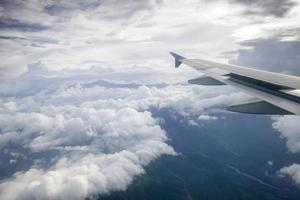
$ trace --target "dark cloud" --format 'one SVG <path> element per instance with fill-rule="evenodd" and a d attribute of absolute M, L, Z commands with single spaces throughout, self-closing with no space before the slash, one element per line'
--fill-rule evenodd
<path fill-rule="evenodd" d="M 161 4 L 162 0 L 142 0 L 138 1 L 132 0 L 85 0 L 87 1 L 74 0 L 40 1 L 36 2 L 32 0 L 22 0 L 24 1 L 12 0 L 10 1 L 4 0 L 0 2 L 1 19 L 0 17 L 0 28 L 13 29 L 21 31 L 39 31 L 49 28 L 43 24 L 44 22 L 55 26 L 56 23 L 65 23 L 73 14 L 84 13 L 88 14 L 94 18 L 98 18 L 104 20 L 127 20 L 129 18 L 142 11 L 152 10 L 156 5 Z M 31 21 L 36 19 L 40 20 L 41 18 L 45 18 L 41 24 Z"/>
<path fill-rule="evenodd" d="M 50 27 L 40 24 L 36 23 L 32 23 L 22 22 L 18 20 L 14 19 L 0 19 L 0 30 L 2 29 L 15 30 L 27 32 L 34 32 L 46 30 Z"/>
<path fill-rule="evenodd" d="M 82 11 L 91 9 L 91 10 L 95 9 L 100 5 L 101 5 L 103 1 L 97 0 L 89 0 L 85 1 L 53 1 L 48 4 L 47 3 L 44 7 L 44 9 L 48 14 L 53 15 L 57 15 L 62 16 L 60 15 L 66 16 L 72 13 L 72 11 L 81 10 L 83 10 Z"/>
<path fill-rule="evenodd" d="M 103 19 L 108 20 L 113 20 L 120 19 L 125 20 L 129 18 L 142 11 L 150 11 L 154 9 L 156 5 L 158 5 L 162 3 L 162 1 L 160 0 L 142 0 L 138 1 L 134 0 L 103 0 L 102 3 L 97 11 L 98 16 Z"/>
<path fill-rule="evenodd" d="M 294 28 L 290 28 L 279 30 L 278 33 L 279 31 L 278 35 L 283 38 L 294 38 L 294 40 L 300 40 L 300 27 L 292 27 Z"/>
<path fill-rule="evenodd" d="M 56 5 L 46 5 L 48 6 L 44 6 L 46 7 L 44 8 L 47 13 L 51 15 L 59 15 L 68 11 L 69 9 L 65 7 Z"/>
<path fill-rule="evenodd" d="M 231 61 L 231 63 L 245 66 L 261 68 L 266 69 L 272 71 L 281 72 L 285 72 L 300 75 L 300 41 L 281 41 L 277 38 L 272 38 L 268 39 L 260 39 L 248 41 L 241 43 L 242 46 L 247 47 L 251 47 L 251 49 L 241 49 L 237 51 L 238 55 L 237 59 Z"/>
<path fill-rule="evenodd" d="M 0 40 L 29 40 L 27 38 L 15 36 L 10 36 L 0 35 Z"/>
<path fill-rule="evenodd" d="M 296 5 L 296 3 L 294 1 L 290 0 L 232 0 L 230 1 L 235 2 L 243 4 L 248 7 L 248 10 L 244 13 L 247 14 L 251 14 L 268 15 L 272 15 L 276 17 L 283 17 L 289 12 L 292 7 Z"/>

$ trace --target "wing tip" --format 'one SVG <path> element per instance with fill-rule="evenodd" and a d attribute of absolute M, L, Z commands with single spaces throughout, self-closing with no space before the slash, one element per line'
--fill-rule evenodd
<path fill-rule="evenodd" d="M 180 61 L 186 58 L 182 56 L 173 52 L 168 52 L 174 57 L 175 61 L 175 68 L 178 68 L 182 63 L 182 61 Z"/>

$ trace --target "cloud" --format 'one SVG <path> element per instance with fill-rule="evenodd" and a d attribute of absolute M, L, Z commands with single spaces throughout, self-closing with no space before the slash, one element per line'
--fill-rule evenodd
<path fill-rule="evenodd" d="M 261 68 L 267 70 L 279 72 L 283 72 L 293 74 L 300 75 L 300 66 L 299 68 L 300 60 L 299 54 L 300 52 L 300 41 L 282 41 L 278 38 L 271 38 L 267 39 L 260 39 L 247 41 L 240 44 L 244 47 L 251 47 L 238 50 L 238 57 L 234 60 L 231 61 L 231 63 L 239 65 L 254 67 Z"/>
<path fill-rule="evenodd" d="M 16 30 L 20 31 L 31 32 L 42 31 L 48 29 L 49 27 L 39 24 L 33 24 L 22 22 L 18 21 L 20 20 L 6 19 L 1 19 L 0 24 L 0 30 L 3 29 Z"/>
<path fill-rule="evenodd" d="M 197 115 L 202 112 L 209 113 L 210 108 L 218 108 L 247 97 L 243 93 L 237 92 L 229 87 L 223 87 L 212 90 L 208 88 L 185 84 L 177 81 L 178 73 L 185 77 L 194 76 L 194 72 L 185 71 L 183 68 L 175 73 L 171 70 L 142 68 L 133 67 L 122 70 L 111 68 L 106 69 L 96 67 L 86 70 L 71 70 L 57 71 L 49 70 L 40 62 L 29 67 L 29 71 L 13 82 L 14 91 L 8 87 L 6 91 L 2 91 L 0 106 L 0 149 L 11 155 L 9 162 L 15 166 L 23 162 L 28 162 L 29 168 L 22 168 L 7 180 L 2 180 L 0 187 L 0 199 L 83 199 L 92 195 L 109 193 L 118 190 L 125 190 L 135 177 L 144 173 L 144 167 L 153 160 L 165 154 L 170 155 L 177 155 L 172 147 L 168 145 L 168 137 L 157 121 L 148 110 L 152 108 L 160 109 L 165 108 L 172 109 L 186 116 Z M 22 159 L 16 155 L 22 155 L 26 160 Z"/>
<path fill-rule="evenodd" d="M 218 117 L 214 116 L 211 116 L 206 114 L 202 114 L 196 118 L 198 120 L 190 119 L 187 121 L 189 125 L 194 126 L 199 126 L 200 122 L 202 121 L 217 120 L 218 120 Z"/>
<path fill-rule="evenodd" d="M 149 112 L 140 112 L 134 109 L 127 107 L 117 110 L 113 110 L 108 108 L 102 109 L 94 109 L 83 106 L 81 107 L 66 105 L 57 107 L 53 106 L 41 108 L 49 111 L 43 111 L 39 113 L 33 112 L 1 115 L 1 125 L 2 132 L 0 141 L 2 149 L 8 147 L 9 144 L 15 143 L 29 149 L 33 152 L 37 152 L 53 150 L 59 151 L 53 159 L 55 164 L 48 169 L 44 169 L 40 166 L 34 166 L 26 172 L 17 174 L 14 179 L 4 181 L 0 186 L 0 196 L 4 199 L 40 199 L 63 199 L 67 198 L 76 199 L 82 199 L 93 194 L 102 193 L 106 193 L 116 190 L 124 190 L 127 186 L 133 180 L 134 176 L 144 173 L 143 168 L 146 165 L 152 160 L 163 154 L 169 154 L 174 155 L 173 149 L 164 142 L 168 139 L 163 130 L 161 130 Z M 10 123 L 9 120 L 14 120 L 15 123 Z M 10 192 L 14 191 L 13 196 Z"/>
<path fill-rule="evenodd" d="M 287 175 L 291 177 L 295 182 L 296 183 L 300 185 L 300 165 L 298 164 L 292 164 L 292 165 L 285 167 L 279 170 L 281 171 L 279 171 L 280 175 L 282 175 L 287 176 Z"/>
<path fill-rule="evenodd" d="M 116 190 L 124 190 L 129 183 L 132 182 L 133 177 L 144 172 L 141 167 L 137 156 L 127 151 L 122 152 L 110 155 L 88 155 L 81 158 L 74 163 L 71 159 L 65 159 L 59 160 L 57 164 L 51 170 L 47 171 L 33 168 L 26 172 L 17 175 L 15 180 L 9 181 L 0 185 L 1 192 L 1 198 L 8 199 L 57 199 L 83 199 L 91 194 L 100 193 L 109 193 L 113 187 Z"/>
<path fill-rule="evenodd" d="M 62 112 L 55 114 L 54 118 L 48 117 L 42 114 L 29 113 L 24 116 L 13 116 L 17 124 L 5 125 L 1 124 L 5 131 L 13 129 L 22 129 L 21 136 L 16 136 L 14 139 L 26 145 L 34 151 L 45 151 L 55 148 L 59 148 L 63 155 L 58 155 L 54 165 L 45 170 L 38 167 L 33 167 L 26 172 L 17 174 L 15 179 L 6 181 L 0 185 L 0 190 L 1 198 L 6 199 L 47 199 L 82 199 L 93 194 L 102 193 L 106 193 L 116 190 L 124 190 L 127 186 L 132 181 L 134 176 L 144 173 L 143 166 L 162 154 L 174 154 L 173 149 L 163 142 L 167 139 L 164 132 L 162 131 L 148 112 L 139 112 L 129 108 L 125 108 L 116 112 L 108 109 L 102 110 L 96 110 L 86 109 L 81 115 L 78 109 L 76 118 L 65 119 L 66 115 Z M 28 139 L 38 132 L 31 142 Z M 84 121 L 84 116 L 88 117 L 89 121 Z M 35 125 L 30 124 L 30 121 L 35 121 Z M 65 108 L 68 113 L 73 111 Z M 67 151 L 71 151 L 68 155 Z M 10 193 L 14 190 L 14 194 Z"/>
<path fill-rule="evenodd" d="M 118 62 L 144 64 L 150 66 L 166 66 L 169 61 L 168 51 L 172 50 L 180 52 L 190 57 L 217 58 L 225 62 L 230 56 L 221 54 L 226 51 L 236 51 L 240 46 L 238 42 L 263 37 L 268 37 L 275 33 L 280 33 L 284 30 L 299 26 L 299 15 L 296 11 L 297 5 L 283 17 L 271 21 L 269 16 L 258 15 L 245 17 L 244 12 L 250 7 L 242 3 L 227 1 L 212 1 L 208 3 L 204 1 L 169 1 L 150 0 L 136 1 L 131 0 L 97 1 L 93 0 L 85 1 L 43 1 L 27 0 L 25 1 L 1 1 L 0 7 L 1 11 L 1 16 L 0 20 L 2 24 L 0 44 L 3 50 L 0 56 L 0 60 L 6 60 L 0 66 L 0 75 L 4 77 L 17 76 L 26 71 L 29 63 L 44 62 L 50 69 L 81 68 L 86 66 L 88 61 L 103 62 L 120 66 Z M 255 1 L 254 5 L 261 5 L 265 9 L 269 3 L 259 3 Z M 298 33 L 291 33 L 291 37 L 295 37 Z M 280 5 L 273 7 L 285 7 Z"/>
<path fill-rule="evenodd" d="M 206 120 L 204 121 L 209 120 L 216 120 L 219 118 L 215 116 L 203 115 L 201 115 L 196 119 L 201 120 Z"/>
<path fill-rule="evenodd" d="M 287 141 L 287 146 L 289 150 L 293 153 L 300 152 L 300 132 L 299 128 L 300 118 L 299 116 L 285 116 L 277 118 L 273 124 L 273 128 L 279 131 L 282 137 L 286 139 Z"/>
<path fill-rule="evenodd" d="M 288 150 L 293 153 L 299 153 L 300 151 L 300 132 L 299 128 L 300 118 L 299 116 L 285 116 L 281 117 L 275 118 L 275 122 L 273 122 L 273 128 L 279 131 L 281 137 L 283 137 L 286 141 Z M 292 164 L 292 165 L 284 167 L 279 170 L 279 175 L 288 176 L 290 176 L 295 182 L 295 183 L 300 185 L 300 165 L 296 163 Z"/>
<path fill-rule="evenodd" d="M 2 35 L 1 34 L 0 39 L 5 40 L 28 40 L 26 38 L 13 36 L 6 36 Z"/>
<path fill-rule="evenodd" d="M 233 0 L 231 1 L 243 4 L 249 8 L 245 13 L 245 14 L 249 14 L 251 15 L 255 14 L 264 15 L 272 15 L 276 17 L 283 17 L 297 4 L 293 1 L 289 0 Z"/>
<path fill-rule="evenodd" d="M 127 20 L 138 12 L 143 11 L 151 10 L 157 5 L 162 2 L 159 0 L 144 0 L 140 1 L 128 0 L 111 0 L 113 1 L 105 0 L 100 0 L 102 1 L 94 0 L 81 1 L 77 0 L 73 1 L 68 0 L 48 1 L 37 1 L 31 0 L 19 1 L 15 0 L 9 1 L 3 0 L 0 4 L 2 12 L 1 18 L 5 25 L 9 28 L 10 26 L 18 28 L 22 29 L 31 26 L 28 24 L 34 24 L 39 21 L 42 24 L 52 23 L 54 25 L 63 22 L 68 21 L 73 15 L 85 13 L 91 17 L 98 17 L 107 20 Z M 40 18 L 34 19 L 35 16 L 41 17 L 44 16 L 49 16 L 44 22 Z M 21 18 L 26 15 L 30 15 L 26 18 Z M 60 18 L 60 22 L 56 20 Z"/>

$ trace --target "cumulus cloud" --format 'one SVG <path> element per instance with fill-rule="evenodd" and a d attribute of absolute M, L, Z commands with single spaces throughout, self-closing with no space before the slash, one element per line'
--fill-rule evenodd
<path fill-rule="evenodd" d="M 14 174 L 9 180 L 3 180 L 0 186 L 0 199 L 82 199 L 92 195 L 108 193 L 117 190 L 125 190 L 135 177 L 144 173 L 144 167 L 156 158 L 164 154 L 176 155 L 174 149 L 168 145 L 168 137 L 159 125 L 159 120 L 153 118 L 152 114 L 148 111 L 150 107 L 158 109 L 164 108 L 173 109 L 183 115 L 198 115 L 202 112 L 209 113 L 210 108 L 222 107 L 233 102 L 241 100 L 247 96 L 228 87 L 221 87 L 214 90 L 204 87 L 183 84 L 181 80 L 177 80 L 178 72 L 186 78 L 195 74 L 182 70 L 175 73 L 162 71 L 146 68 L 121 70 L 94 68 L 87 70 L 48 71 L 43 64 L 39 63 L 29 67 L 29 71 L 23 75 L 2 93 L 0 108 L 1 112 L 0 117 L 0 148 L 4 151 L 13 154 L 8 162 L 18 166 L 19 154 L 33 162 L 29 168 Z M 25 149 L 21 152 L 11 149 L 11 145 Z M 145 86 L 145 80 L 137 78 L 147 76 L 149 80 Z M 160 74 L 160 83 L 155 74 Z M 11 91 L 10 87 L 16 89 Z"/>
<path fill-rule="evenodd" d="M 276 122 L 273 123 L 273 127 L 280 132 L 281 136 L 287 140 L 287 146 L 289 150 L 293 153 L 300 152 L 300 132 L 299 128 L 300 118 L 299 116 L 283 116 L 285 117 L 280 117 L 274 121 Z"/>
<path fill-rule="evenodd" d="M 285 116 L 277 118 L 276 118 L 274 122 L 273 123 L 273 128 L 279 131 L 281 137 L 282 137 L 286 140 L 287 144 L 288 150 L 293 153 L 299 153 L 300 151 L 300 129 L 299 131 L 300 117 L 298 116 Z M 284 167 L 278 171 L 280 175 L 289 176 L 294 180 L 296 184 L 300 184 L 300 165 L 296 163 L 292 164 L 292 165 Z"/>
<path fill-rule="evenodd" d="M 280 169 L 279 173 L 282 175 L 286 176 L 287 175 L 291 177 L 295 182 L 296 183 L 300 185 L 300 165 L 298 164 L 292 164 L 292 165 L 285 167 L 281 169 Z"/>
<path fill-rule="evenodd" d="M 93 194 L 102 193 L 107 193 L 114 190 L 124 190 L 134 177 L 144 172 L 143 167 L 155 158 L 163 154 L 174 154 L 174 150 L 165 143 L 167 137 L 148 112 L 141 112 L 128 108 L 124 108 L 116 112 L 108 109 L 102 110 L 88 110 L 81 114 L 77 113 L 77 117 L 65 121 L 64 117 L 65 113 L 55 113 L 55 120 L 40 114 L 30 113 L 24 116 L 28 120 L 15 118 L 18 122 L 11 128 L 8 124 L 0 127 L 6 127 L 3 131 L 12 131 L 18 129 L 23 129 L 19 136 L 22 141 L 16 141 L 28 146 L 33 151 L 46 151 L 50 149 L 57 148 L 66 154 L 60 156 L 50 168 L 45 170 L 37 167 L 34 167 L 23 173 L 16 174 L 14 179 L 6 181 L 0 185 L 1 198 L 6 199 L 64 199 L 68 198 L 73 199 L 82 199 Z M 83 116 L 88 117 L 90 120 L 83 122 Z M 31 138 L 33 133 L 38 135 L 33 136 L 33 141 L 25 140 Z M 36 126 L 29 122 L 35 121 Z M 15 139 L 19 140 L 17 134 Z M 67 151 L 71 151 L 68 155 Z"/>
<path fill-rule="evenodd" d="M 102 97 L 102 102 L 97 99 L 97 91 L 101 92 L 100 96 L 109 91 L 114 99 L 123 98 L 129 94 L 125 88 L 123 94 L 113 93 L 117 91 L 123 92 L 119 89 L 111 90 L 96 86 L 86 90 L 76 86 L 75 90 L 71 88 L 53 94 L 31 96 L 27 98 L 33 98 L 39 108 L 37 108 L 24 98 L 15 98 L 17 108 L 10 102 L 4 103 L 2 107 L 3 111 L 0 118 L 1 136 L 1 150 L 14 143 L 29 149 L 33 152 L 39 152 L 53 150 L 58 151 L 50 168 L 45 169 L 40 166 L 34 166 L 26 172 L 16 174 L 14 179 L 3 182 L 0 186 L 1 199 L 63 199 L 67 198 L 76 199 L 82 199 L 90 195 L 100 193 L 107 193 L 114 190 L 124 190 L 136 175 L 143 173 L 143 166 L 147 165 L 150 161 L 163 154 L 169 154 L 174 155 L 174 150 L 166 144 L 167 138 L 165 133 L 148 111 L 141 111 L 124 104 L 119 107 L 109 106 L 110 96 Z M 83 94 L 84 98 L 73 101 L 68 101 L 70 94 L 74 100 Z M 52 95 L 54 99 L 47 102 L 44 101 Z M 14 113 L 11 109 L 17 109 Z"/>

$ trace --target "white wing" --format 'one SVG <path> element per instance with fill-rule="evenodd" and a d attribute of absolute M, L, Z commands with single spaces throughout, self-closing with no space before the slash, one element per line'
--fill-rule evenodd
<path fill-rule="evenodd" d="M 232 111 L 245 113 L 260 114 L 295 114 L 300 115 L 300 77 L 270 72 L 244 67 L 226 64 L 223 64 L 205 60 L 197 59 L 187 59 L 181 56 L 171 52 L 172 55 L 175 59 L 175 67 L 178 67 L 182 63 L 186 64 L 201 72 L 206 75 L 189 81 L 189 83 L 201 85 L 221 85 L 228 84 L 240 88 L 256 98 L 233 106 L 231 106 L 227 109 Z"/>

